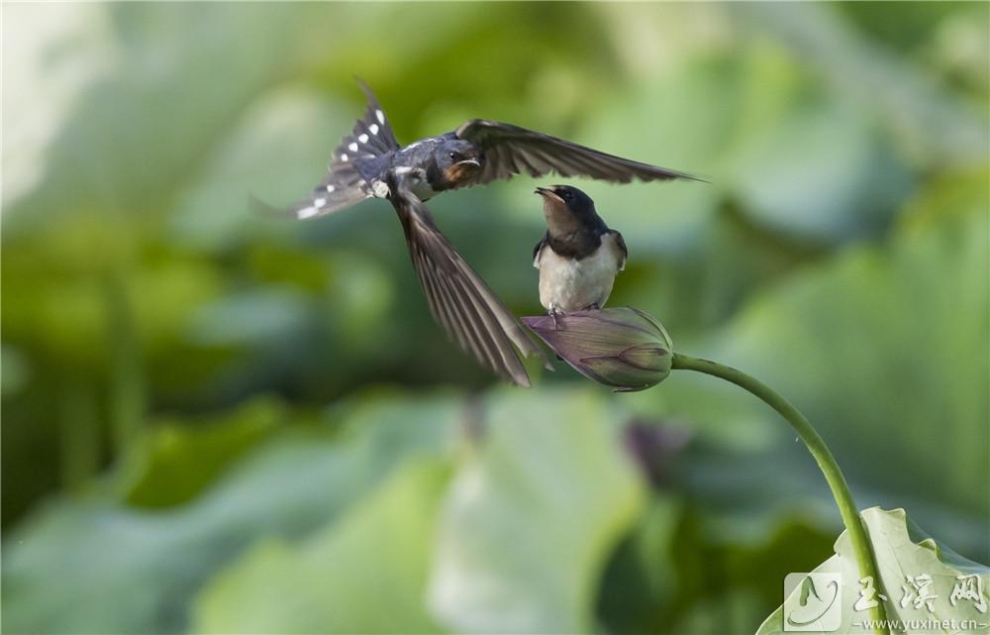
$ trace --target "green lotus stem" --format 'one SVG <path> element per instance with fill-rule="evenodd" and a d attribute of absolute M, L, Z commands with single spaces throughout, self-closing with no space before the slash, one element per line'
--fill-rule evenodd
<path fill-rule="evenodd" d="M 837 463 L 822 438 L 800 411 L 780 395 L 758 380 L 736 369 L 707 360 L 675 353 L 672 362 L 672 368 L 699 372 L 720 378 L 737 385 L 760 399 L 778 412 L 795 430 L 819 465 L 830 488 L 851 541 L 855 558 L 862 577 L 872 576 L 878 586 L 881 581 L 872 547 L 845 479 Z M 877 633 L 890 633 L 879 625 L 887 623 L 883 601 L 878 601 L 871 611 Z"/>
<path fill-rule="evenodd" d="M 61 465 L 61 476 L 64 487 L 72 493 L 79 493 L 99 473 L 100 457 L 100 424 L 98 392 L 92 382 L 67 377 L 61 390 L 62 394 L 59 405 L 59 454 Z"/>
<path fill-rule="evenodd" d="M 111 440 L 114 456 L 120 456 L 140 432 L 147 405 L 139 339 L 127 284 L 122 265 L 104 277 L 104 296 L 108 314 L 107 337 L 111 363 L 110 388 L 110 414 Z"/>

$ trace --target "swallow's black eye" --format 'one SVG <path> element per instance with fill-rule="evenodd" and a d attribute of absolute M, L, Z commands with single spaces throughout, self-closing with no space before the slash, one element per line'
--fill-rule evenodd
<path fill-rule="evenodd" d="M 457 161 L 461 160 L 462 157 L 461 157 L 460 153 L 451 151 L 449 154 L 449 158 L 453 161 Z"/>
<path fill-rule="evenodd" d="M 562 197 L 566 200 L 572 200 L 573 196 L 571 192 L 566 190 L 562 193 Z"/>

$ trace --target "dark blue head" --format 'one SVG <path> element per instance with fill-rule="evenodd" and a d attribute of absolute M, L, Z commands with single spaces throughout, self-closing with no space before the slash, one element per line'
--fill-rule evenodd
<path fill-rule="evenodd" d="M 464 183 L 476 175 L 483 165 L 483 157 L 481 151 L 473 142 L 456 139 L 447 139 L 434 151 L 434 160 L 437 171 L 446 187 L 455 187 Z"/>
<path fill-rule="evenodd" d="M 597 227 L 600 222 L 593 200 L 582 191 L 574 187 L 565 185 L 555 185 L 548 187 L 539 187 L 535 191 L 544 198 L 544 212 L 552 233 L 556 230 L 563 233 L 573 231 L 578 227 Z"/>
<path fill-rule="evenodd" d="M 537 188 L 537 192 L 544 196 L 544 198 L 559 199 L 568 209 L 572 213 L 580 217 L 592 217 L 596 215 L 595 205 L 592 199 L 582 191 L 572 186 L 564 185 L 553 185 L 547 188 Z"/>

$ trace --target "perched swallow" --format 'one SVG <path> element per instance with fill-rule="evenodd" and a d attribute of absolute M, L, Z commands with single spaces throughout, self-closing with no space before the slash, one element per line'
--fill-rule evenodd
<path fill-rule="evenodd" d="M 413 263 L 434 317 L 458 344 L 499 375 L 519 385 L 529 386 L 529 378 L 513 345 L 524 354 L 537 354 L 547 366 L 546 359 L 522 326 L 440 232 L 423 202 L 442 191 L 485 184 L 524 172 L 534 177 L 555 173 L 565 176 L 583 176 L 626 184 L 635 178 L 646 181 L 682 178 L 700 180 L 686 174 L 614 156 L 547 135 L 496 121 L 474 119 L 452 131 L 401 147 L 379 101 L 365 83 L 359 82 L 369 101 L 363 116 L 335 150 L 327 175 L 307 197 L 286 209 L 289 215 L 302 220 L 337 212 L 370 197 L 389 199 L 402 222 Z"/>
<path fill-rule="evenodd" d="M 534 265 L 539 271 L 539 286 L 540 302 L 551 315 L 603 307 L 611 292 L 615 276 L 624 268 L 628 253 L 623 237 L 618 231 L 609 229 L 597 212 L 593 200 L 579 189 L 564 185 L 557 185 L 547 188 L 537 188 L 535 192 L 543 197 L 543 210 L 549 229 L 534 248 Z"/>

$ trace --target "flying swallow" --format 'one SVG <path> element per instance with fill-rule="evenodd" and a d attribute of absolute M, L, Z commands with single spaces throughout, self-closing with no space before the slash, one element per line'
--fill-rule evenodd
<path fill-rule="evenodd" d="M 308 196 L 285 210 L 292 218 L 310 219 L 342 210 L 370 197 L 389 199 L 401 219 L 413 263 L 434 317 L 463 350 L 469 351 L 485 366 L 518 385 L 529 386 L 529 378 L 513 345 L 526 355 L 537 355 L 548 365 L 540 349 L 533 342 L 518 319 L 513 316 L 438 230 L 424 202 L 440 192 L 489 183 L 523 173 L 536 177 L 554 173 L 564 176 L 583 176 L 625 184 L 637 178 L 644 181 L 682 179 L 700 180 L 690 175 L 626 159 L 517 126 L 484 119 L 471 120 L 452 131 L 401 147 L 380 103 L 367 85 L 359 81 L 368 101 L 364 114 L 334 151 L 327 175 Z"/>
<path fill-rule="evenodd" d="M 533 264 L 539 271 L 539 288 L 540 302 L 551 315 L 603 307 L 611 292 L 616 274 L 624 268 L 628 253 L 623 237 L 619 232 L 609 228 L 598 214 L 592 199 L 579 189 L 564 185 L 556 185 L 548 188 L 538 187 L 535 192 L 543 197 L 543 210 L 549 229 L 535 247 Z"/>
<path fill-rule="evenodd" d="M 400 146 L 382 107 L 368 86 L 359 82 L 369 101 L 364 115 L 334 151 L 327 175 L 308 196 L 287 209 L 287 213 L 300 219 L 312 218 L 345 209 L 367 198 L 388 198 L 387 175 L 393 174 L 411 182 L 410 188 L 423 202 L 442 191 L 486 184 L 523 173 L 538 177 L 553 173 L 566 177 L 581 176 L 618 183 L 628 183 L 635 179 L 646 181 L 680 179 L 703 180 L 687 174 L 623 158 L 510 124 L 482 119 L 472 119 L 453 131 L 419 140 L 404 147 Z"/>

